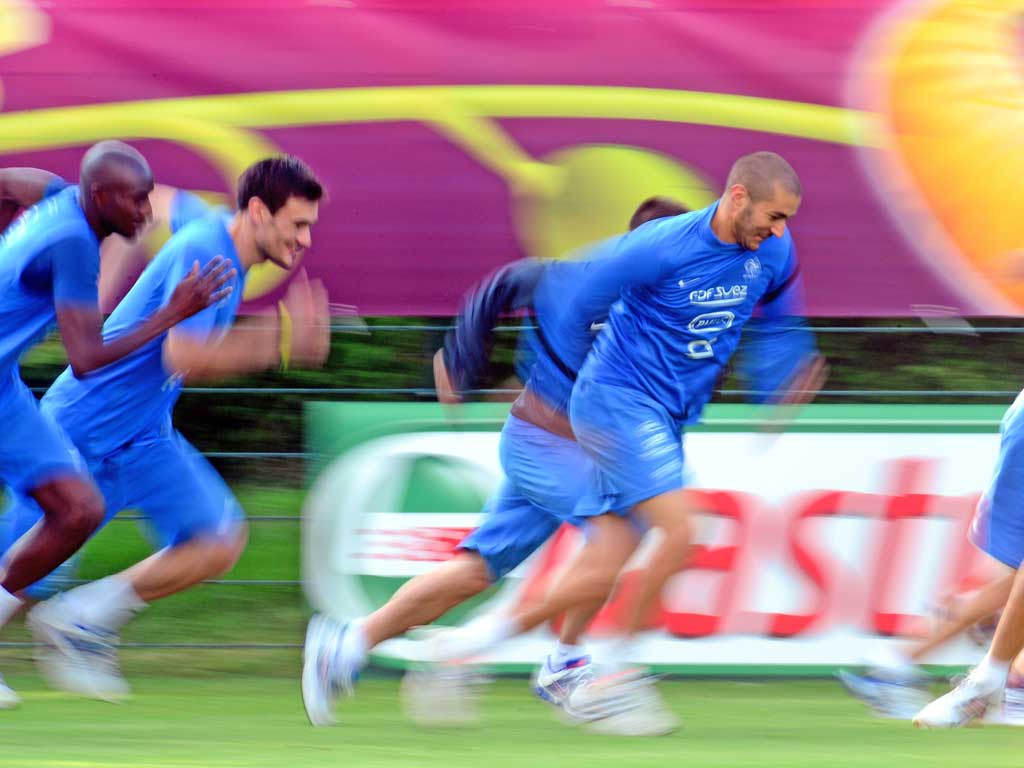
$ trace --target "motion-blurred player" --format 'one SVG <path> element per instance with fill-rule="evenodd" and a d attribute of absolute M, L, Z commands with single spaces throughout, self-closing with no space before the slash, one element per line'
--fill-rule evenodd
<path fill-rule="evenodd" d="M 697 420 L 739 341 L 740 331 L 760 304 L 767 331 L 781 346 L 766 370 L 782 382 L 791 374 L 787 399 L 798 404 L 819 388 L 825 368 L 802 321 L 802 292 L 795 250 L 786 224 L 800 206 L 801 188 L 794 170 L 778 154 L 762 152 L 740 158 L 731 169 L 723 198 L 704 210 L 649 223 L 623 238 L 612 257 L 595 265 L 584 281 L 617 281 L 624 287 L 574 384 L 570 406 L 571 429 L 593 467 L 586 497 L 574 512 L 588 521 L 588 538 L 577 559 L 540 604 L 524 608 L 512 617 L 494 616 L 449 632 L 440 650 L 442 659 L 471 658 L 507 638 L 529 630 L 565 610 L 602 604 L 613 588 L 615 578 L 633 550 L 636 528 L 659 528 L 662 535 L 648 562 L 626 620 L 625 641 L 616 656 L 623 664 L 632 657 L 630 642 L 639 632 L 666 580 L 678 570 L 691 542 L 692 515 L 684 486 L 681 429 Z M 578 688 L 568 702 L 576 712 L 607 712 L 624 724 L 620 732 L 655 732 L 670 721 L 648 703 L 656 701 L 651 678 L 627 673 Z"/>
<path fill-rule="evenodd" d="M 452 608 L 479 593 L 521 564 L 565 522 L 573 522 L 572 511 L 584 491 L 588 461 L 574 440 L 566 412 L 574 379 L 594 339 L 594 326 L 603 322 L 622 289 L 618 282 L 595 284 L 585 293 L 578 290 L 583 274 L 612 253 L 620 236 L 595 245 L 577 259 L 557 261 L 520 260 L 497 271 L 473 290 L 433 363 L 439 401 L 450 404 L 460 402 L 460 393 L 474 387 L 486 365 L 498 318 L 504 313 L 530 307 L 536 326 L 522 337 L 517 355 L 517 368 L 525 386 L 503 428 L 499 450 L 505 475 L 485 505 L 485 521 L 461 543 L 455 557 L 434 570 L 410 580 L 378 611 L 343 626 L 325 616 L 313 616 L 307 633 L 303 687 L 306 710 L 312 725 L 322 726 L 334 723 L 333 704 L 338 693 L 351 694 L 358 674 L 374 646 L 418 626 L 431 623 Z M 578 641 L 593 614 L 570 611 L 557 647 L 545 660 L 538 678 L 537 694 L 559 705 L 567 692 L 590 674 L 589 658 Z M 653 219 L 681 214 L 687 210 L 676 202 L 654 197 L 644 202 L 631 217 L 630 230 Z"/>
<path fill-rule="evenodd" d="M 914 717 L 914 725 L 929 727 L 960 727 L 982 717 L 991 709 L 1000 706 L 1005 695 L 1011 714 L 1024 699 L 1019 675 L 1013 676 L 1009 690 L 1007 686 L 1013 660 L 1024 650 L 1024 582 L 1020 568 L 1024 555 L 1024 516 L 1021 505 L 1024 494 L 1024 391 L 1003 416 L 1000 431 L 1000 451 L 992 479 L 978 506 L 970 532 L 971 541 L 983 551 L 1014 571 L 1012 583 L 988 653 L 955 689 L 922 708 Z"/>
<path fill-rule="evenodd" d="M 208 264 L 201 271 L 185 269 L 168 289 L 165 302 L 128 333 L 104 338 L 97 294 L 100 243 L 113 233 L 132 238 L 149 217 L 153 176 L 145 159 L 132 146 L 107 140 L 92 147 L 83 156 L 78 186 L 70 186 L 57 177 L 27 168 L 4 171 L 2 221 L 6 226 L 22 207 L 33 206 L 11 224 L 0 241 L 0 413 L 4 426 L 4 439 L 0 443 L 0 480 L 39 509 L 40 525 L 31 531 L 6 558 L 0 588 L 0 626 L 6 623 L 21 605 L 20 591 L 50 573 L 78 549 L 104 518 L 104 503 L 80 457 L 20 379 L 18 358 L 49 331 L 56 320 L 73 372 L 82 377 L 129 356 L 179 322 L 223 298 L 228 265 L 222 260 Z M 0 707 L 16 705 L 18 697 L 0 681 Z"/>
<path fill-rule="evenodd" d="M 229 569 L 241 553 L 247 536 L 242 510 L 221 477 L 173 427 L 171 414 L 184 382 L 209 380 L 286 365 L 320 366 L 330 345 L 326 292 L 301 274 L 295 279 L 278 313 L 235 321 L 246 271 L 254 265 L 268 260 L 288 270 L 311 243 L 310 231 L 317 219 L 322 187 L 310 169 L 295 157 L 275 157 L 253 164 L 238 180 L 238 212 L 194 210 L 191 220 L 176 232 L 104 324 L 104 336 L 112 340 L 129 333 L 166 302 L 174 285 L 195 264 L 202 266 L 223 257 L 233 266 L 230 296 L 152 340 L 136 354 L 85 379 L 67 369 L 42 399 L 41 411 L 63 427 L 88 464 L 108 505 L 104 523 L 123 508 L 138 508 L 147 517 L 160 551 L 123 572 L 83 586 L 40 604 L 29 613 L 29 626 L 46 647 L 41 659 L 44 673 L 55 687 L 111 701 L 129 692 L 118 668 L 116 650 L 120 627 L 151 601 L 173 594 Z M 30 497 L 17 495 L 13 512 L 17 532 L 30 529 L 43 513 Z"/>

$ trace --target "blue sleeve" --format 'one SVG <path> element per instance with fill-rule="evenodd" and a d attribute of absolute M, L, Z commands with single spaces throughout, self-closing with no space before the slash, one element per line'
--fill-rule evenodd
<path fill-rule="evenodd" d="M 584 296 L 613 293 L 613 301 L 623 289 L 632 286 L 657 282 L 671 267 L 667 258 L 671 250 L 668 246 L 672 230 L 669 218 L 649 222 L 620 238 L 616 247 L 611 253 L 591 260 L 583 276 L 583 282 L 577 295 Z"/>
<path fill-rule="evenodd" d="M 43 200 L 54 195 L 71 186 L 66 180 L 58 176 L 51 180 L 44 189 L 43 196 Z"/>
<path fill-rule="evenodd" d="M 98 308 L 99 255 L 94 244 L 79 236 L 70 236 L 62 239 L 47 247 L 39 258 L 44 259 L 51 265 L 54 304 L 58 307 L 71 306 L 89 308 Z"/>
<path fill-rule="evenodd" d="M 461 391 L 471 388 L 478 380 L 487 364 L 493 344 L 495 327 L 501 314 L 530 306 L 536 286 L 545 269 L 545 263 L 535 259 L 524 259 L 500 268 L 475 287 L 464 301 L 454 328 L 446 334 L 444 349 L 445 364 L 457 390 Z"/>
<path fill-rule="evenodd" d="M 176 232 L 192 220 L 206 216 L 212 209 L 204 201 L 197 196 L 184 190 L 178 189 L 172 196 L 169 226 L 172 233 Z"/>
<path fill-rule="evenodd" d="M 179 323 L 175 327 L 176 331 L 184 332 L 197 341 L 205 341 L 231 325 L 233 321 L 233 313 L 229 310 L 230 298 L 212 305 Z M 163 304 L 166 304 L 181 281 L 191 270 L 194 263 L 198 260 L 200 270 L 217 255 L 212 248 L 201 245 L 192 244 L 184 247 L 170 270 L 164 287 Z M 231 295 L 240 290 L 236 277 Z"/>
<path fill-rule="evenodd" d="M 747 389 L 752 390 L 751 401 L 760 403 L 772 400 L 797 372 L 808 356 L 817 353 L 814 335 L 804 318 L 805 310 L 802 281 L 795 248 L 791 246 L 787 264 L 759 304 L 759 314 L 745 326 L 739 350 L 737 370 Z"/>

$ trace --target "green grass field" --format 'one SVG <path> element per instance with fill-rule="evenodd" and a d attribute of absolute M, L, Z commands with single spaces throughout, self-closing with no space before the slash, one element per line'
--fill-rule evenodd
<path fill-rule="evenodd" d="M 909 724 L 873 719 L 829 681 L 780 681 L 757 683 L 690 681 L 663 681 L 662 691 L 685 725 L 677 735 L 655 739 L 628 739 L 587 734 L 559 724 L 545 705 L 531 699 L 524 680 L 504 679 L 490 686 L 483 697 L 481 725 L 457 730 L 424 730 L 408 723 L 400 712 L 396 679 L 367 680 L 343 710 L 344 724 L 331 729 L 312 729 L 305 720 L 295 678 L 229 675 L 212 678 L 137 677 L 133 701 L 119 706 L 78 699 L 44 689 L 34 675 L 16 675 L 11 680 L 26 698 L 21 709 L 0 713 L 0 768 L 299 768 L 307 766 L 423 766 L 513 768 L 532 766 L 807 766 L 811 767 L 965 765 L 1020 766 L 1022 734 L 1012 728 L 987 726 L 952 732 L 916 731 Z"/>
<path fill-rule="evenodd" d="M 876 720 L 832 682 L 815 680 L 748 682 L 676 680 L 662 682 L 662 692 L 685 723 L 681 733 L 662 739 L 627 740 L 588 734 L 562 726 L 545 706 L 532 699 L 524 679 L 503 679 L 488 688 L 482 701 L 483 723 L 474 729 L 430 731 L 411 726 L 400 713 L 396 677 L 367 679 L 343 712 L 344 725 L 328 730 L 312 729 L 305 720 L 298 691 L 299 655 L 298 650 L 123 649 L 123 667 L 135 690 L 134 700 L 118 707 L 47 690 L 32 667 L 30 648 L 16 647 L 0 651 L 0 670 L 26 700 L 21 709 L 0 713 L 0 768 L 299 768 L 303 766 L 429 766 L 491 768 L 541 766 L 807 766 L 811 767 L 960 765 L 974 759 L 987 767 L 1019 764 L 1024 734 L 1006 727 L 985 727 L 956 732 L 917 732 L 907 724 Z M 309 609 L 298 586 L 209 585 L 157 603 L 127 626 L 125 642 L 198 643 L 300 643 Z M 299 579 L 299 525 L 286 520 L 253 523 L 249 548 L 228 579 Z M 130 564 L 150 551 L 134 523 L 117 521 L 87 545 L 81 576 L 95 579 Z M 250 514 L 298 515 L 303 493 L 295 490 L 242 487 L 235 489 Z M 19 622 L 3 630 L 5 642 L 29 639 Z"/>

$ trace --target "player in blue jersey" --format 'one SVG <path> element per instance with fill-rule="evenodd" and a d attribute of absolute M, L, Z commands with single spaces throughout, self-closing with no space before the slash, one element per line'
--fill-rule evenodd
<path fill-rule="evenodd" d="M 802 321 L 802 291 L 795 249 L 786 225 L 798 209 L 802 193 L 797 175 L 785 160 L 774 153 L 762 152 L 740 158 L 731 169 L 722 198 L 704 210 L 648 223 L 623 238 L 612 257 L 597 264 L 585 281 L 618 280 L 624 287 L 573 386 L 570 408 L 572 431 L 593 466 L 587 494 L 574 512 L 587 520 L 588 537 L 576 560 L 542 602 L 507 616 L 493 616 L 475 626 L 449 631 L 440 659 L 470 658 L 506 638 L 527 631 L 569 608 L 603 604 L 633 547 L 622 545 L 639 528 L 659 528 L 662 535 L 648 560 L 626 620 L 625 640 L 615 656 L 623 663 L 630 661 L 632 643 L 667 579 L 678 570 L 688 551 L 693 518 L 684 486 L 682 429 L 697 421 L 739 340 L 741 330 L 760 306 L 762 330 L 788 353 L 763 366 L 762 374 L 774 378 L 788 390 L 784 402 L 802 403 L 822 382 L 825 370 Z M 637 674 L 616 677 L 611 683 L 580 687 L 569 704 L 578 712 L 609 712 L 636 705 L 641 716 L 654 695 L 650 679 Z M 627 722 L 621 732 L 654 732 L 673 723 L 654 708 L 656 723 Z M 795 354 L 798 366 L 781 365 Z"/>
<path fill-rule="evenodd" d="M 1024 392 L 1021 392 L 1004 416 L 1000 428 L 1000 451 L 991 481 L 978 506 L 969 534 L 971 540 L 978 548 L 1011 570 L 1008 594 L 987 654 L 959 685 L 945 695 L 923 707 L 913 718 L 914 725 L 925 727 L 958 727 L 967 725 L 1002 705 L 1006 706 L 1009 722 L 1018 725 L 1024 701 L 1020 674 L 1021 662 L 1014 663 L 1024 648 L 1024 579 L 1021 575 L 1021 565 L 1024 560 L 1024 517 L 1021 513 L 1021 500 L 1024 493 Z M 1014 690 L 1007 690 L 1010 673 L 1014 672 L 1011 686 Z M 998 593 L 1001 585 L 997 581 L 992 589 Z"/>
<path fill-rule="evenodd" d="M 619 237 L 596 244 L 577 259 L 555 261 L 523 260 L 499 269 L 471 292 L 433 365 L 439 401 L 453 405 L 477 383 L 487 364 L 495 326 L 501 314 L 530 307 L 536 326 L 521 337 L 515 367 L 525 386 L 504 426 L 499 450 L 505 476 L 486 503 L 484 522 L 463 541 L 454 557 L 434 570 L 409 580 L 380 610 L 342 626 L 328 617 L 314 616 L 307 634 L 303 688 L 306 711 L 313 725 L 322 726 L 334 723 L 333 706 L 337 693 L 351 693 L 358 674 L 373 647 L 416 626 L 428 624 L 505 576 L 544 543 L 564 521 L 573 522 L 572 511 L 583 491 L 587 460 L 573 439 L 567 412 L 572 383 L 594 339 L 594 326 L 605 320 L 610 304 L 620 296 L 621 284 L 599 284 L 585 294 L 577 290 L 593 261 L 609 257 Z M 558 647 L 544 662 L 557 678 L 548 687 L 550 697 L 587 673 L 589 660 L 578 643 L 591 615 L 572 612 L 565 622 Z M 686 209 L 671 200 L 652 198 L 639 207 L 630 221 L 631 230 L 652 219 L 684 213 Z"/>
<path fill-rule="evenodd" d="M 241 508 L 219 475 L 173 427 L 171 415 L 184 381 L 204 381 L 277 367 L 282 364 L 320 366 L 329 346 L 328 304 L 323 288 L 299 275 L 276 313 L 235 321 L 245 274 L 252 266 L 267 260 L 289 270 L 310 243 L 310 231 L 316 220 L 322 188 L 312 171 L 295 157 L 279 157 L 258 162 L 245 171 L 238 182 L 238 213 L 194 210 L 178 217 L 195 217 L 175 233 L 103 325 L 104 338 L 112 341 L 131 333 L 165 305 L 179 279 L 195 264 L 205 265 L 221 257 L 233 265 L 230 296 L 152 339 L 134 354 L 84 379 L 68 368 L 42 398 L 41 412 L 61 425 L 90 468 L 108 505 L 104 523 L 123 508 L 138 508 L 147 518 L 160 551 L 128 570 L 77 588 L 40 604 L 29 613 L 29 625 L 46 649 L 41 659 L 44 674 L 57 687 L 97 698 L 117 699 L 129 691 L 117 667 L 116 648 L 120 627 L 149 603 L 230 569 L 242 550 L 247 535 Z M 31 497 L 18 494 L 12 513 L 17 531 L 28 530 L 42 513 Z"/>
<path fill-rule="evenodd" d="M 146 160 L 133 148 L 120 142 L 106 141 L 91 147 L 83 157 L 78 185 L 72 187 L 56 177 L 27 168 L 5 171 L 1 190 L 4 224 L 23 207 L 31 206 L 0 237 L 0 412 L 4 425 L 4 440 L 0 442 L 0 480 L 15 493 L 31 499 L 40 511 L 40 523 L 6 556 L 0 588 L 0 626 L 6 623 L 21 605 L 21 591 L 59 566 L 88 538 L 104 517 L 104 502 L 77 453 L 51 419 L 40 411 L 35 398 L 20 379 L 18 358 L 57 324 L 74 373 L 86 376 L 131 354 L 171 327 L 223 297 L 228 266 L 223 260 L 181 273 L 164 306 L 135 328 L 115 339 L 104 338 L 97 294 L 100 243 L 113 233 L 132 238 L 149 217 L 153 177 Z M 0 706 L 14 706 L 17 696 L 0 682 Z"/>

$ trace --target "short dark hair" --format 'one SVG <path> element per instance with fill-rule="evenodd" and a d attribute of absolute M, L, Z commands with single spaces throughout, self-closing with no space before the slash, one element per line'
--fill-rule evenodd
<path fill-rule="evenodd" d="M 632 231 L 647 222 L 659 218 L 676 216 L 691 211 L 688 207 L 669 198 L 656 196 L 647 199 L 639 205 L 629 221 L 629 230 Z"/>
<path fill-rule="evenodd" d="M 320 200 L 323 195 L 323 186 L 312 170 L 299 158 L 289 155 L 283 155 L 258 161 L 245 170 L 239 178 L 237 188 L 237 200 L 238 210 L 244 210 L 253 197 L 260 199 L 274 215 L 293 196 L 315 202 Z"/>
<path fill-rule="evenodd" d="M 741 184 L 746 188 L 751 201 L 756 202 L 772 199 L 777 185 L 797 197 L 802 197 L 802 186 L 798 176 L 790 164 L 776 152 L 760 151 L 740 157 L 731 168 L 726 185 L 726 190 L 736 184 Z"/>

